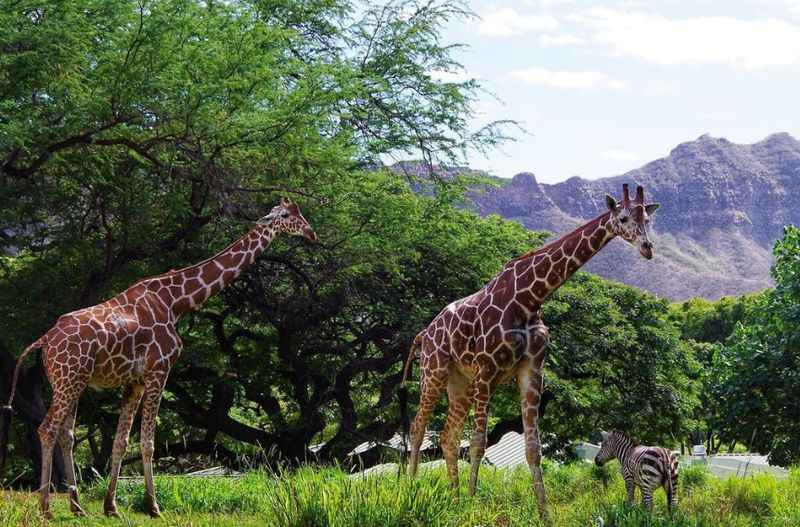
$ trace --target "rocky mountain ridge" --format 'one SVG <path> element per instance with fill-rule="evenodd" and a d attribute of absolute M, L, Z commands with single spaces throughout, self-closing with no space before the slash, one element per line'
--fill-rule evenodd
<path fill-rule="evenodd" d="M 606 192 L 618 198 L 623 182 L 645 186 L 648 200 L 662 204 L 653 221 L 656 256 L 651 262 L 640 258 L 637 251 L 617 239 L 586 265 L 588 271 L 635 286 L 672 300 L 700 296 L 711 299 L 759 290 L 771 285 L 769 274 L 773 243 L 782 235 L 783 225 L 800 222 L 800 142 L 787 133 L 776 133 L 757 143 L 746 145 L 707 135 L 679 145 L 666 156 L 619 176 L 590 180 L 574 177 L 556 184 L 541 184 L 531 172 L 520 173 L 509 179 L 496 178 L 500 186 L 472 194 L 477 210 L 482 215 L 495 213 L 536 230 L 547 230 L 558 236 L 604 211 Z"/>

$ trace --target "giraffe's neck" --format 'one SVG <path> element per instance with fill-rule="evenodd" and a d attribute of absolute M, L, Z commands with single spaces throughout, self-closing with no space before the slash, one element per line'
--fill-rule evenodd
<path fill-rule="evenodd" d="M 258 256 L 268 247 L 275 235 L 273 228 L 258 225 L 240 238 L 212 257 L 192 266 L 165 274 L 152 280 L 159 295 L 171 311 L 174 320 L 191 311 L 198 309 L 203 303 L 230 283 L 251 266 Z"/>
<path fill-rule="evenodd" d="M 535 310 L 576 271 L 586 263 L 615 236 L 610 224 L 611 213 L 607 212 L 579 227 L 573 231 L 535 251 L 521 257 L 517 260 L 515 266 L 517 301 L 531 310 Z"/>

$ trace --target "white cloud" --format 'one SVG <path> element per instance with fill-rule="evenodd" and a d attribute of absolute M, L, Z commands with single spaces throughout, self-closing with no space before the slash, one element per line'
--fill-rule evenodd
<path fill-rule="evenodd" d="M 524 0 L 525 5 L 535 6 L 545 8 L 555 7 L 563 5 L 572 4 L 576 2 L 576 0 Z"/>
<path fill-rule="evenodd" d="M 525 69 L 512 71 L 509 75 L 513 78 L 528 84 L 539 86 L 572 89 L 583 89 L 606 88 L 617 90 L 626 90 L 630 87 L 627 82 L 611 78 L 606 73 L 590 71 L 556 71 L 533 67 Z"/>
<path fill-rule="evenodd" d="M 566 17 L 590 31 L 592 41 L 617 55 L 634 57 L 659 64 L 700 64 L 719 63 L 750 70 L 791 66 L 800 63 L 800 25 L 777 19 L 755 19 L 747 20 L 721 16 L 676 19 L 641 11 L 629 12 L 604 8 L 594 8 Z"/>
<path fill-rule="evenodd" d="M 545 47 L 577 45 L 581 45 L 585 43 L 584 39 L 571 34 L 558 34 L 554 35 L 544 34 L 539 37 L 539 44 Z"/>
<path fill-rule="evenodd" d="M 426 72 L 429 77 L 434 80 L 440 81 L 444 83 L 462 83 L 471 80 L 471 77 L 466 72 L 435 70 L 431 70 Z"/>
<path fill-rule="evenodd" d="M 639 155 L 633 152 L 628 151 L 619 149 L 610 149 L 605 151 L 601 152 L 601 156 L 607 159 L 618 162 L 627 163 L 632 163 L 637 161 L 641 158 Z"/>
<path fill-rule="evenodd" d="M 511 8 L 501 8 L 481 15 L 478 31 L 480 35 L 492 37 L 505 37 L 514 36 L 537 31 L 553 31 L 559 26 L 558 22 L 554 17 L 547 15 L 524 15 Z"/>

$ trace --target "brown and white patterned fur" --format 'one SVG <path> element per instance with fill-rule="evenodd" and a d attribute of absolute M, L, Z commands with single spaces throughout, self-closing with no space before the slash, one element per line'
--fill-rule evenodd
<path fill-rule="evenodd" d="M 295 204 L 283 199 L 245 235 L 211 258 L 189 267 L 142 280 L 105 302 L 61 316 L 53 327 L 24 351 L 17 363 L 7 411 L 13 400 L 20 365 L 24 356 L 34 349 L 42 348 L 44 368 L 53 390 L 53 401 L 39 429 L 42 452 L 41 481 L 41 511 L 50 518 L 49 501 L 52 455 L 55 441 L 59 442 L 65 457 L 71 509 L 77 515 L 85 515 L 79 503 L 73 460 L 74 427 L 79 397 L 87 386 L 104 389 L 124 387 L 121 411 L 112 452 L 110 479 L 104 505 L 106 516 L 118 516 L 115 494 L 121 464 L 135 415 L 142 399 L 141 450 L 146 488 L 146 507 L 151 516 L 161 515 L 155 497 L 152 465 L 156 416 L 170 369 L 180 355 L 182 344 L 175 326 L 182 315 L 196 309 L 247 269 L 279 233 L 298 234 L 314 242 L 316 235 Z"/>
<path fill-rule="evenodd" d="M 451 484 L 456 489 L 458 485 L 457 459 L 459 439 L 470 408 L 475 406 L 475 424 L 470 447 L 471 469 L 469 484 L 470 495 L 475 493 L 479 467 L 485 450 L 489 401 L 497 385 L 515 378 L 519 387 L 527 456 L 541 515 L 547 521 L 546 502 L 540 466 L 541 452 L 538 428 L 539 404 L 543 385 L 542 370 L 549 333 L 540 316 L 540 307 L 549 295 L 617 235 L 637 247 L 646 259 L 652 258 L 652 246 L 648 231 L 649 216 L 659 205 L 644 205 L 644 190 L 639 186 L 635 201 L 629 199 L 628 187 L 624 184 L 622 202 L 606 195 L 608 211 L 558 240 L 509 262 L 488 284 L 474 294 L 451 303 L 415 338 L 404 372 L 404 382 L 416 353 L 420 352 L 421 390 L 419 409 L 411 427 L 409 468 L 412 476 L 416 474 L 420 447 L 428 419 L 443 391 L 447 389 L 449 405 L 448 415 L 440 440 Z"/>

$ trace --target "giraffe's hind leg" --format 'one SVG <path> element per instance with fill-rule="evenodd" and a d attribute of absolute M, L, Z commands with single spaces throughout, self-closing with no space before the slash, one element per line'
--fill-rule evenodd
<path fill-rule="evenodd" d="M 49 376 L 53 386 L 53 398 L 49 409 L 38 429 L 41 447 L 42 460 L 41 464 L 40 495 L 40 503 L 42 514 L 45 518 L 53 518 L 50 509 L 50 494 L 52 466 L 54 446 L 60 435 L 62 427 L 67 419 L 73 415 L 74 409 L 80 396 L 88 381 L 88 375 L 81 372 L 70 372 L 73 374 L 63 377 Z"/>
<path fill-rule="evenodd" d="M 487 438 L 487 426 L 489 410 L 489 402 L 496 383 L 497 372 L 495 368 L 485 365 L 478 373 L 471 385 L 470 392 L 474 408 L 474 414 L 475 422 L 470 447 L 470 460 L 471 466 L 469 484 L 469 493 L 472 497 L 476 491 L 479 468 L 485 453 Z"/>
<path fill-rule="evenodd" d="M 446 422 L 442 431 L 440 442 L 446 464 L 451 487 L 458 490 L 458 458 L 460 438 L 464 423 L 471 406 L 471 399 L 469 391 L 471 384 L 468 378 L 454 369 L 448 380 L 448 413 Z"/>
<path fill-rule="evenodd" d="M 421 381 L 420 402 L 417 414 L 411 426 L 410 439 L 409 475 L 415 477 L 418 469 L 420 448 L 424 438 L 427 422 L 441 396 L 447 383 L 447 370 L 446 365 L 440 364 L 441 359 L 428 357 L 423 353 L 421 360 Z"/>
<path fill-rule="evenodd" d="M 115 500 L 117 483 L 120 472 L 121 465 L 128 443 L 130 431 L 145 387 L 141 385 L 129 385 L 124 388 L 122 405 L 113 447 L 109 483 L 104 503 L 104 511 L 107 516 L 114 517 L 119 517 Z"/>
<path fill-rule="evenodd" d="M 77 516 L 86 516 L 85 511 L 80 507 L 75 471 L 75 466 L 73 454 L 74 442 L 74 428 L 77 414 L 78 400 L 76 399 L 62 426 L 58 439 L 59 444 L 63 455 L 69 494 L 70 506 L 71 511 Z"/>
<path fill-rule="evenodd" d="M 526 447 L 526 457 L 533 481 L 534 492 L 537 498 L 540 516 L 547 524 L 548 518 L 545 490 L 541 468 L 541 444 L 538 426 L 539 408 L 543 386 L 543 379 L 541 369 L 541 362 L 534 358 L 529 357 L 523 360 L 517 375 L 518 385 L 520 391 L 521 411 Z"/>

